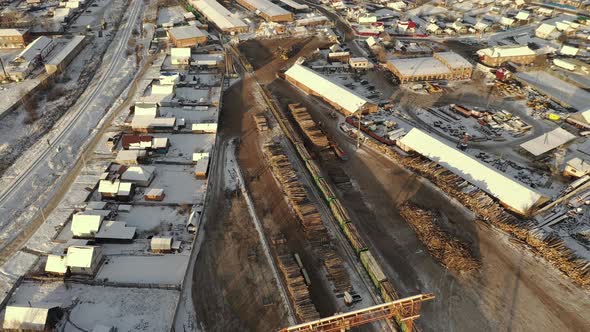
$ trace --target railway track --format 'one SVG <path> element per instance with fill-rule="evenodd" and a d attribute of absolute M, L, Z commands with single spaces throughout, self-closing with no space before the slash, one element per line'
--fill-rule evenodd
<path fill-rule="evenodd" d="M 133 2 L 131 6 L 130 13 L 126 20 L 124 30 L 118 30 L 122 35 L 118 38 L 115 51 L 112 57 L 111 62 L 103 73 L 95 79 L 98 82 L 87 95 L 74 106 L 75 112 L 64 126 L 60 127 L 59 132 L 43 151 L 34 157 L 26 167 L 5 186 L 0 194 L 0 206 L 7 210 L 10 208 L 7 204 L 13 196 L 23 190 L 28 190 L 25 187 L 27 180 L 35 181 L 31 177 L 35 176 L 42 177 L 44 174 L 36 174 L 42 164 L 51 163 L 51 159 L 61 153 L 61 148 L 70 133 L 72 133 L 84 119 L 83 116 L 110 84 L 111 80 L 115 78 L 119 71 L 124 54 L 127 47 L 127 41 L 131 36 L 137 17 L 141 10 L 141 0 L 130 0 Z M 13 237 L 1 245 L 2 249 L 12 242 Z M 0 226 L 0 232 L 10 225 L 7 223 Z"/>

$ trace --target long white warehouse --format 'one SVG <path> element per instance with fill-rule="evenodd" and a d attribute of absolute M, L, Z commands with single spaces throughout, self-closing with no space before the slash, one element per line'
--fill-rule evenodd
<path fill-rule="evenodd" d="M 240 5 L 262 17 L 267 21 L 278 22 L 289 22 L 293 21 L 293 14 L 277 5 L 267 0 L 236 0 Z"/>
<path fill-rule="evenodd" d="M 287 81 L 309 94 L 318 96 L 344 114 L 348 116 L 358 111 L 367 112 L 375 112 L 378 106 L 365 98 L 356 94 L 352 91 L 345 87 L 332 81 L 309 68 L 303 66 L 295 63 L 290 69 L 285 72 L 285 77 Z"/>
<path fill-rule="evenodd" d="M 522 215 L 526 215 L 535 207 L 547 201 L 548 198 L 518 182 L 493 169 L 460 151 L 446 144 L 424 132 L 418 129 L 414 128 L 404 137 L 400 140 L 401 146 L 407 150 L 412 150 L 435 162 L 496 198 L 505 206 L 509 209 Z"/>
<path fill-rule="evenodd" d="M 189 0 L 190 4 L 218 28 L 224 32 L 246 32 L 248 29 L 248 25 L 238 18 L 223 6 L 215 0 Z"/>

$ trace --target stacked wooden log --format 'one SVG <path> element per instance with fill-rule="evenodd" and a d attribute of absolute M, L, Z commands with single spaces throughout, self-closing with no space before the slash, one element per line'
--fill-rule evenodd
<path fill-rule="evenodd" d="M 300 268 L 290 252 L 288 252 L 285 245 L 283 243 L 277 247 L 278 254 L 278 266 L 285 279 L 287 289 L 291 298 L 296 316 L 302 322 L 319 319 L 320 317 L 316 308 L 311 299 L 308 287 L 306 283 Z"/>
<path fill-rule="evenodd" d="M 469 272 L 477 270 L 481 264 L 472 254 L 467 245 L 452 237 L 453 236 L 444 231 L 435 223 L 432 212 L 420 208 L 410 203 L 406 203 L 400 207 L 400 214 L 409 224 L 413 228 L 421 242 L 423 242 L 432 256 L 448 269 L 461 272 Z"/>
<path fill-rule="evenodd" d="M 305 135 L 318 151 L 324 150 L 330 148 L 330 142 L 326 135 L 322 131 L 318 126 L 309 113 L 305 107 L 302 107 L 298 104 L 289 104 L 288 107 L 297 123 L 304 133 Z"/>
<path fill-rule="evenodd" d="M 272 143 L 264 145 L 265 156 L 269 161 L 274 175 L 281 185 L 287 197 L 290 204 L 304 229 L 307 238 L 311 244 L 314 251 L 322 262 L 328 274 L 328 278 L 333 283 L 335 292 L 352 291 L 352 285 L 349 277 L 344 267 L 344 263 L 335 249 L 330 246 L 330 240 L 328 232 L 323 223 L 319 212 L 316 205 L 308 198 L 306 190 L 300 182 L 296 173 L 287 156 L 280 145 Z"/>
<path fill-rule="evenodd" d="M 268 129 L 268 125 L 267 120 L 264 115 L 260 114 L 255 114 L 253 117 L 256 124 L 257 128 L 260 132 L 267 131 Z"/>

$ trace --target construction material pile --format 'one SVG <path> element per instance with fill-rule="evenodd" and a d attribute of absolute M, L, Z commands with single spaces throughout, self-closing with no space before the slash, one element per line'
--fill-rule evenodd
<path fill-rule="evenodd" d="M 461 272 L 469 272 L 477 270 L 481 264 L 472 254 L 467 245 L 454 238 L 438 226 L 435 221 L 432 212 L 420 208 L 410 203 L 406 203 L 400 207 L 400 215 L 407 221 L 417 234 L 419 239 L 425 244 L 432 256 L 448 269 Z"/>
<path fill-rule="evenodd" d="M 267 120 L 264 115 L 260 114 L 255 114 L 253 117 L 256 124 L 257 128 L 260 132 L 263 132 L 268 130 L 268 125 Z"/>
<path fill-rule="evenodd" d="M 321 151 L 330 148 L 330 142 L 326 135 L 322 131 L 317 125 L 305 107 L 300 107 L 299 104 L 289 104 L 288 106 L 291 113 L 298 124 L 306 136 L 318 151 Z"/>
<path fill-rule="evenodd" d="M 583 286 L 590 286 L 590 262 L 574 253 L 557 234 L 544 232 L 537 229 L 532 221 L 519 219 L 509 213 L 495 200 L 483 191 L 475 187 L 436 163 L 420 156 L 414 157 L 400 158 L 393 151 L 389 150 L 403 165 L 428 179 L 452 197 L 477 214 L 483 221 L 488 222 L 526 243 L 536 250 L 546 259 L 577 283 Z"/>
<path fill-rule="evenodd" d="M 285 244 L 280 244 L 276 247 L 278 254 L 278 266 L 285 279 L 287 289 L 291 298 L 296 316 L 302 322 L 320 319 L 320 317 L 318 312 L 310 297 L 309 289 L 301 269 L 295 260 L 293 256 L 288 250 Z"/>
<path fill-rule="evenodd" d="M 264 146 L 265 155 L 269 161 L 273 173 L 279 182 L 306 233 L 306 236 L 312 245 L 314 252 L 321 260 L 328 273 L 328 278 L 333 284 L 336 292 L 352 291 L 352 285 L 348 275 L 344 267 L 344 263 L 334 248 L 330 247 L 330 239 L 327 231 L 321 219 L 321 216 L 315 204 L 309 200 L 306 190 L 298 179 L 296 172 L 282 148 L 279 144 L 269 143 Z"/>

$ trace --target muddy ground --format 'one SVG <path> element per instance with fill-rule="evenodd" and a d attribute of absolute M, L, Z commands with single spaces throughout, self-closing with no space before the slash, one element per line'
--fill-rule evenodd
<path fill-rule="evenodd" d="M 383 264 L 385 271 L 402 297 L 422 292 L 433 292 L 437 297 L 434 302 L 423 305 L 423 316 L 417 321 L 420 328 L 429 331 L 489 331 L 554 330 L 583 331 L 590 323 L 590 300 L 586 291 L 579 288 L 549 264 L 535 257 L 525 248 L 511 242 L 506 236 L 495 230 L 474 221 L 474 216 L 461 206 L 451 201 L 440 191 L 381 155 L 366 149 L 356 150 L 354 142 L 338 129 L 337 122 L 328 116 L 329 108 L 315 98 L 306 95 L 285 82 L 277 80 L 269 87 L 283 106 L 292 102 L 303 102 L 310 110 L 315 119 L 324 123 L 327 132 L 351 156 L 347 163 L 323 163 L 324 169 L 335 166 L 348 175 L 354 185 L 347 189 L 338 189 L 338 195 L 344 201 L 364 238 L 368 241 L 372 250 Z M 441 212 L 447 222 L 445 228 L 470 245 L 475 255 L 481 259 L 483 266 L 479 272 L 471 276 L 456 274 L 446 270 L 434 260 L 406 222 L 400 216 L 396 206 L 408 200 L 421 206 Z"/>

